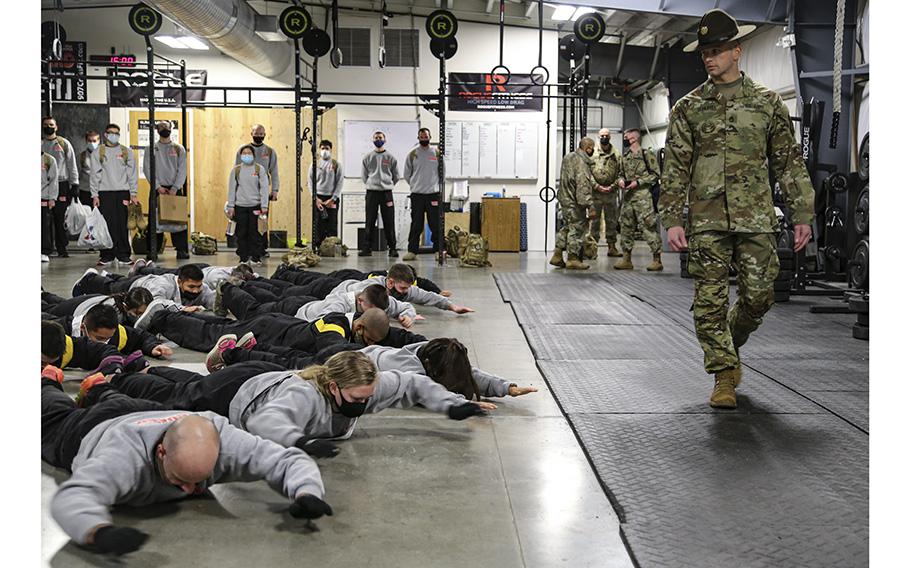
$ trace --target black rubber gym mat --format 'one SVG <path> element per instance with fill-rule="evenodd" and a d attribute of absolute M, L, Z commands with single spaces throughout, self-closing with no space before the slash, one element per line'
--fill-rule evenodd
<path fill-rule="evenodd" d="M 675 322 L 652 307 L 638 300 L 628 299 L 622 302 L 561 302 L 556 305 L 516 301 L 510 302 L 520 322 L 535 322 L 539 325 L 544 324 L 564 325 L 570 324 L 611 325 L 677 325 Z"/>
<path fill-rule="evenodd" d="M 868 436 L 832 415 L 742 414 L 680 415 L 569 415 L 600 476 L 621 509 L 624 535 L 640 567 L 692 567 L 749 566 L 852 567 L 868 565 Z"/>
<path fill-rule="evenodd" d="M 865 360 L 841 360 L 833 361 L 829 359 L 770 359 L 747 357 L 742 362 L 747 366 L 752 368 L 797 391 L 868 391 L 869 383 L 869 362 Z"/>
<path fill-rule="evenodd" d="M 692 332 L 680 326 L 606 326 L 576 325 L 554 326 L 522 325 L 537 360 L 619 359 L 686 359 L 702 360 L 702 353 Z"/>
<path fill-rule="evenodd" d="M 545 273 L 539 274 L 495 273 L 494 276 L 505 301 L 536 302 L 596 302 L 625 301 L 629 295 L 606 282 L 599 273 L 566 275 Z"/>
<path fill-rule="evenodd" d="M 869 433 L 869 393 L 861 391 L 806 391 L 805 395 L 826 408 L 831 412 L 852 423 L 863 430 Z"/>
<path fill-rule="evenodd" d="M 608 360 L 540 361 L 538 365 L 546 377 L 551 390 L 566 413 L 654 413 L 699 414 L 721 412 L 711 408 L 707 403 L 713 387 L 713 377 L 705 373 L 700 358 L 657 360 Z M 741 385 L 737 390 L 739 413 L 825 413 L 825 409 L 750 369 L 745 369 Z"/>
<path fill-rule="evenodd" d="M 693 293 L 693 281 L 689 279 L 681 279 L 679 275 L 666 272 L 658 273 L 644 273 L 636 271 L 614 271 L 610 273 L 604 273 L 604 279 L 620 289 L 632 293 L 649 296 L 654 295 L 682 295 L 691 297 Z"/>
<path fill-rule="evenodd" d="M 753 358 L 782 359 L 827 359 L 832 361 L 832 366 L 837 366 L 833 362 L 839 360 L 863 360 L 868 358 L 868 344 L 854 340 L 849 330 L 836 324 L 824 324 L 820 322 L 815 325 L 800 324 L 786 325 L 764 325 L 751 335 L 748 341 L 739 351 L 744 361 Z"/>

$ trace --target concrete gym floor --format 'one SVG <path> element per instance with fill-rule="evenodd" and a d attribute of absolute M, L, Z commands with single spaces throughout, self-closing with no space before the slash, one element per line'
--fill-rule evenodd
<path fill-rule="evenodd" d="M 468 347 L 473 364 L 540 391 L 518 398 L 494 399 L 499 408 L 489 416 L 455 422 L 423 410 L 391 410 L 361 419 L 352 438 L 341 443 L 342 453 L 330 460 L 318 460 L 334 516 L 317 520 L 318 532 L 312 532 L 285 513 L 287 501 L 262 482 L 215 485 L 213 495 L 139 509 L 116 508 L 113 522 L 141 529 L 152 536 L 145 546 L 125 559 L 129 566 L 196 566 L 203 567 L 290 566 L 459 567 L 463 566 L 530 567 L 632 567 L 620 537 L 618 520 L 573 433 L 544 383 L 510 305 L 503 302 L 492 272 L 547 272 L 547 252 L 516 254 L 491 254 L 492 269 L 459 268 L 453 259 L 445 269 L 437 267 L 432 255 L 422 255 L 413 263 L 420 273 L 453 292 L 453 300 L 478 312 L 462 316 L 418 306 L 426 321 L 416 323 L 415 330 L 429 337 L 455 336 Z M 49 500 L 66 473 L 42 463 L 42 542 L 44 565 L 69 568 L 108 565 L 112 562 L 73 544 L 49 516 Z M 53 258 L 41 267 L 43 289 L 68 298 L 74 281 L 98 259 L 96 254 L 72 253 L 69 259 Z M 346 266 L 365 270 L 386 268 L 390 262 L 383 252 L 370 257 L 325 258 L 316 270 L 326 272 Z M 171 360 L 157 362 L 204 372 L 203 353 L 177 348 Z M 217 266 L 237 263 L 233 251 L 191 259 Z M 651 256 L 640 242 L 633 259 L 641 275 Z M 275 250 L 258 272 L 270 276 L 284 252 Z M 67 372 L 66 390 L 75 394 L 84 372 Z M 603 254 L 591 270 L 605 270 L 616 261 Z M 161 266 L 178 266 L 172 249 L 158 260 Z M 666 270 L 679 270 L 676 254 L 664 258 Z M 107 270 L 125 273 L 128 269 L 113 265 Z"/>

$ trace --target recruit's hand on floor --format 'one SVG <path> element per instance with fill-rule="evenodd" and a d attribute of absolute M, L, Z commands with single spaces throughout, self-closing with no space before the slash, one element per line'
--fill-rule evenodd
<path fill-rule="evenodd" d="M 113 525 L 107 525 L 97 529 L 93 537 L 93 542 L 98 551 L 105 553 L 111 553 L 117 555 L 122 555 L 139 549 L 148 539 L 149 535 L 136 529 L 128 527 L 117 527 Z"/>
<path fill-rule="evenodd" d="M 442 290 L 440 293 L 441 296 L 446 297 L 450 297 L 452 296 L 452 292 L 448 290 Z"/>
<path fill-rule="evenodd" d="M 510 385 L 508 393 L 510 397 L 516 397 L 535 392 L 539 392 L 537 388 L 529 387 L 520 387 L 516 385 Z"/>
<path fill-rule="evenodd" d="M 333 510 L 326 502 L 311 494 L 302 493 L 296 497 L 295 502 L 290 505 L 289 514 L 295 518 L 314 519 L 320 518 L 324 515 L 333 516 Z"/>
<path fill-rule="evenodd" d="M 308 440 L 301 438 L 295 445 L 304 451 L 309 455 L 315 458 L 330 458 L 336 456 L 340 452 L 340 448 L 335 444 L 325 440 L 316 439 Z"/>
<path fill-rule="evenodd" d="M 411 327 L 413 322 L 413 320 L 408 316 L 402 314 L 402 315 L 399 316 L 398 320 L 401 325 L 405 328 L 407 329 Z"/>
<path fill-rule="evenodd" d="M 457 420 L 463 420 L 473 416 L 481 416 L 486 415 L 486 411 L 479 404 L 491 404 L 489 403 L 483 403 L 467 402 L 462 404 L 450 406 L 447 413 L 450 419 Z"/>
<path fill-rule="evenodd" d="M 450 310 L 458 314 L 472 313 L 472 312 L 476 311 L 468 307 L 451 304 Z"/>
<path fill-rule="evenodd" d="M 153 348 L 151 352 L 152 356 L 163 358 L 166 358 L 172 355 L 173 353 L 172 349 L 162 344 Z"/>
<path fill-rule="evenodd" d="M 202 311 L 205 309 L 204 306 L 200 306 L 196 305 L 198 306 L 186 306 L 182 308 L 182 311 L 188 313 L 193 313 Z"/>

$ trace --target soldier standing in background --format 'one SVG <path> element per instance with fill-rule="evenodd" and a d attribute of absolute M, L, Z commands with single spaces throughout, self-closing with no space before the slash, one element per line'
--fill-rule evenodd
<path fill-rule="evenodd" d="M 674 104 L 669 121 L 664 175 L 659 205 L 661 218 L 673 250 L 689 249 L 688 271 L 694 279 L 695 294 L 693 308 L 696 332 L 704 354 L 704 369 L 715 376 L 715 387 L 708 403 L 715 408 L 736 408 L 735 388 L 741 382 L 740 349 L 774 303 L 773 282 L 779 271 L 775 234 L 778 224 L 773 205 L 769 169 L 780 184 L 795 231 L 795 250 L 801 250 L 810 240 L 814 190 L 793 133 L 789 113 L 780 96 L 741 73 L 738 65 L 742 51 L 738 40 L 755 29 L 753 25 L 738 27 L 735 20 L 722 10 L 711 10 L 702 17 L 696 41 L 686 47 L 685 51 L 699 50 L 710 79 Z M 728 312 L 730 266 L 737 268 L 739 292 L 736 305 Z M 688 225 L 684 230 L 682 210 L 689 197 Z"/>
<path fill-rule="evenodd" d="M 653 255 L 652 263 L 647 266 L 647 271 L 662 271 L 661 255 L 662 243 L 652 200 L 651 193 L 652 186 L 661 180 L 657 173 L 659 166 L 656 156 L 651 151 L 640 146 L 641 132 L 636 127 L 625 131 L 623 144 L 626 149 L 622 157 L 618 183 L 623 192 L 623 202 L 621 214 L 621 246 L 623 253 L 623 260 L 614 265 L 615 270 L 633 270 L 631 255 L 634 244 L 634 234 L 636 229 L 640 229 Z"/>
<path fill-rule="evenodd" d="M 555 249 L 549 263 L 555 266 L 570 269 L 589 269 L 589 265 L 581 261 L 580 254 L 589 220 L 593 218 L 592 193 L 595 183 L 591 170 L 594 143 L 593 139 L 586 137 L 581 139 L 578 149 L 564 157 L 561 166 L 559 188 L 557 195 L 564 223 L 557 235 Z M 568 261 L 563 260 L 563 251 L 568 251 Z"/>
<path fill-rule="evenodd" d="M 59 257 L 65 258 L 69 256 L 67 251 L 68 237 L 65 227 L 65 214 L 72 197 L 78 195 L 79 189 L 79 174 L 74 150 L 72 145 L 68 140 L 57 134 L 57 124 L 54 118 L 50 116 L 42 117 L 42 152 L 49 154 L 54 157 L 57 163 L 58 183 L 58 193 L 54 207 L 51 209 L 53 242 Z"/>
<path fill-rule="evenodd" d="M 592 173 L 597 184 L 593 193 L 593 201 L 594 215 L 590 224 L 590 232 L 595 242 L 599 243 L 600 235 L 601 216 L 605 223 L 605 237 L 608 247 L 608 257 L 617 257 L 622 255 L 616 248 L 617 229 L 619 220 L 619 204 L 618 195 L 619 191 L 615 183 L 619 173 L 620 157 L 610 141 L 610 131 L 606 127 L 599 131 L 600 145 L 593 158 Z"/>

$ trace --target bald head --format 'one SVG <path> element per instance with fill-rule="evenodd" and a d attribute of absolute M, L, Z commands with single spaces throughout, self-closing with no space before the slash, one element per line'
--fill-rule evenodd
<path fill-rule="evenodd" d="M 168 429 L 158 450 L 158 455 L 162 463 L 163 474 L 168 481 L 189 493 L 197 492 L 197 485 L 211 476 L 220 451 L 220 436 L 212 421 L 196 415 L 188 415 L 175 423 Z"/>
<path fill-rule="evenodd" d="M 598 132 L 598 136 L 602 138 L 605 137 L 609 138 L 610 136 L 610 130 L 607 128 L 601 128 Z"/>
<path fill-rule="evenodd" d="M 261 124 L 256 123 L 258 124 L 253 124 L 251 127 L 251 135 L 264 135 L 265 133 L 265 127 Z"/>
<path fill-rule="evenodd" d="M 364 344 L 371 345 L 379 342 L 387 337 L 390 325 L 388 316 L 385 311 L 374 307 L 366 310 L 354 323 L 353 329 L 360 337 Z"/>

